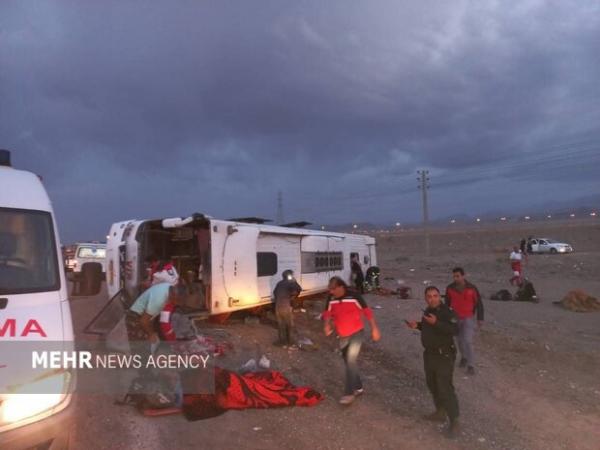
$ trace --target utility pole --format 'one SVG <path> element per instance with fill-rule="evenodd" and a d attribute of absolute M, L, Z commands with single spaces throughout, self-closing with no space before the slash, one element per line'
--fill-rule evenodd
<path fill-rule="evenodd" d="M 428 195 L 429 183 L 429 170 L 419 170 L 417 179 L 420 183 L 418 187 L 421 191 L 422 195 L 423 219 L 423 226 L 425 245 L 425 255 L 430 257 L 430 247 L 429 224 Z"/>
<path fill-rule="evenodd" d="M 277 224 L 281 226 L 284 222 L 283 207 L 283 201 L 282 190 L 278 191 L 277 204 Z"/>

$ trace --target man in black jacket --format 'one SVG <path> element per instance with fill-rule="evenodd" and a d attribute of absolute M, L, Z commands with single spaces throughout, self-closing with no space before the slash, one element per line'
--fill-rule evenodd
<path fill-rule="evenodd" d="M 290 270 L 285 270 L 282 274 L 282 280 L 278 282 L 274 290 L 273 295 L 275 306 L 276 316 L 278 324 L 279 338 L 276 344 L 286 347 L 294 345 L 292 334 L 293 332 L 293 325 L 292 304 L 302 290 L 300 286 L 294 278 L 294 273 Z"/>
<path fill-rule="evenodd" d="M 447 435 L 453 438 L 458 432 L 458 423 L 459 409 L 458 402 L 453 384 L 453 373 L 456 356 L 456 349 L 454 343 L 454 337 L 458 332 L 458 321 L 453 311 L 442 302 L 438 287 L 430 286 L 425 289 L 425 298 L 428 305 L 420 322 L 412 321 L 407 321 L 407 326 L 412 329 L 417 329 L 421 331 L 421 341 L 424 348 L 424 366 L 427 386 L 433 396 L 436 412 L 424 417 L 429 420 L 434 421 L 444 422 L 447 416 L 449 420 Z"/>

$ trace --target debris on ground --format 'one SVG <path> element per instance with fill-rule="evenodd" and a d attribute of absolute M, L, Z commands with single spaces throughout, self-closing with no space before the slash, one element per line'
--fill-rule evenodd
<path fill-rule="evenodd" d="M 169 342 L 172 350 L 179 355 L 185 355 L 200 354 L 211 355 L 215 357 L 222 356 L 229 351 L 233 350 L 233 345 L 227 340 L 223 338 L 214 338 L 198 334 L 194 339 L 175 341 Z"/>
<path fill-rule="evenodd" d="M 406 286 L 402 286 L 397 289 L 397 293 L 400 298 L 403 299 L 407 299 L 412 298 L 412 291 L 410 287 Z"/>
<path fill-rule="evenodd" d="M 298 340 L 298 345 L 301 350 L 310 351 L 314 351 L 318 349 L 318 345 L 316 344 L 310 339 L 306 337 L 303 337 Z"/>
<path fill-rule="evenodd" d="M 248 324 L 253 325 L 261 323 L 259 317 L 255 316 L 248 316 L 244 318 L 244 323 L 248 325 Z"/>
<path fill-rule="evenodd" d="M 258 363 L 258 366 L 263 369 L 270 369 L 271 364 L 270 360 L 265 356 L 267 355 L 262 355 Z"/>
<path fill-rule="evenodd" d="M 240 367 L 240 371 L 241 373 L 252 372 L 256 371 L 258 366 L 256 361 L 253 357 L 252 359 L 250 359 Z"/>
<path fill-rule="evenodd" d="M 381 296 L 390 296 L 395 294 L 395 291 L 392 290 L 387 288 L 381 287 L 379 287 L 372 292 L 375 294 Z"/>
<path fill-rule="evenodd" d="M 600 310 L 600 302 L 596 298 L 591 296 L 581 289 L 574 289 L 576 290 L 569 291 L 565 297 L 560 301 L 553 303 L 570 311 L 579 312 L 591 312 Z"/>

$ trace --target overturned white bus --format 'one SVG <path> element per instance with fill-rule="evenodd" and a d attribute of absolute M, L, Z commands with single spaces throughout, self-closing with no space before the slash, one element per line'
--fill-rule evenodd
<path fill-rule="evenodd" d="M 351 269 L 350 259 L 357 255 L 364 272 L 368 267 L 376 265 L 375 239 L 369 236 L 312 230 L 291 226 L 266 225 L 264 220 L 253 218 L 218 220 L 199 213 L 186 218 L 172 218 L 152 220 L 131 220 L 113 224 L 109 233 L 107 245 L 107 285 L 110 298 L 121 292 L 129 299 L 133 299 L 142 291 L 150 260 L 172 261 L 180 276 L 191 288 L 195 295 L 189 307 L 208 315 L 222 314 L 263 305 L 270 303 L 272 292 L 283 271 L 289 269 L 293 270 L 303 290 L 301 297 L 326 291 L 329 278 L 336 275 L 349 281 Z"/>

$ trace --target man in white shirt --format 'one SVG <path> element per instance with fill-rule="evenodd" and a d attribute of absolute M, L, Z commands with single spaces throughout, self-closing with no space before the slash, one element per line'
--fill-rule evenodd
<path fill-rule="evenodd" d="M 512 251 L 510 255 L 510 259 L 511 269 L 513 273 L 513 277 L 509 281 L 511 285 L 518 284 L 516 285 L 520 286 L 522 282 L 522 254 L 517 246 L 514 246 Z"/>

